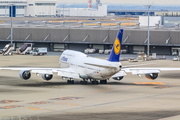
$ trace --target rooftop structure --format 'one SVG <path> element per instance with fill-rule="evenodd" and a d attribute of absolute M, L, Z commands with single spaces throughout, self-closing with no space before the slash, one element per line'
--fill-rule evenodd
<path fill-rule="evenodd" d="M 56 6 L 57 0 L 2 0 L 4 1 L 0 1 L 0 17 L 7 17 L 11 16 L 11 12 L 10 11 L 11 7 L 10 7 L 12 4 L 13 17 L 21 17 L 30 16 L 35 17 L 35 16 L 39 17 L 54 16 L 56 15 Z"/>
<path fill-rule="evenodd" d="M 88 0 L 88 8 L 92 8 L 92 0 Z"/>

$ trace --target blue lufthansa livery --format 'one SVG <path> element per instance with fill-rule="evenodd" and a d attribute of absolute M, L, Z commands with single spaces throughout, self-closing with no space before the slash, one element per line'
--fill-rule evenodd
<path fill-rule="evenodd" d="M 119 62 L 119 60 L 121 52 L 121 48 L 123 33 L 123 29 L 120 29 L 118 33 L 115 41 L 110 55 L 108 61 L 113 62 Z"/>

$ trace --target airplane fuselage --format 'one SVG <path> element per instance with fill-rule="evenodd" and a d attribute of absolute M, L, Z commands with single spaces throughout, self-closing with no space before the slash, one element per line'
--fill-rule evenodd
<path fill-rule="evenodd" d="M 83 53 L 75 51 L 69 50 L 67 50 L 63 52 L 59 60 L 60 68 L 69 68 L 69 67 L 76 71 L 79 74 L 80 78 L 85 79 L 91 79 L 104 80 L 108 79 L 115 74 L 121 70 L 120 65 L 121 67 L 121 63 L 119 62 L 110 62 L 106 60 L 90 57 L 87 55 Z M 107 67 L 110 66 L 109 68 Z M 106 67 L 103 67 L 104 66 Z"/>

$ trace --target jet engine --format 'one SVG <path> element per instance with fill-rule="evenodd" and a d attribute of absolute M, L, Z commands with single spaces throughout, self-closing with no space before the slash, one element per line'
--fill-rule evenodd
<path fill-rule="evenodd" d="M 19 74 L 19 75 L 21 79 L 28 80 L 31 76 L 31 75 L 30 71 L 21 70 Z"/>
<path fill-rule="evenodd" d="M 43 79 L 48 81 L 52 79 L 53 77 L 53 75 L 49 74 L 41 74 L 41 75 Z"/>
<path fill-rule="evenodd" d="M 151 73 L 149 74 L 145 74 L 146 78 L 151 80 L 155 80 L 158 76 L 158 73 Z"/>
<path fill-rule="evenodd" d="M 114 80 L 118 80 L 119 81 L 123 79 L 124 77 L 125 76 L 121 76 L 117 77 L 113 77 Z"/>

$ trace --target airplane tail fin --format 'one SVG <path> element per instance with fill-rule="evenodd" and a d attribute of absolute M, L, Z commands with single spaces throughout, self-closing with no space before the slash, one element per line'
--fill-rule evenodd
<path fill-rule="evenodd" d="M 123 29 L 120 29 L 118 33 L 115 41 L 110 55 L 108 61 L 113 62 L 119 62 L 119 60 L 121 52 L 121 48 L 123 33 Z"/>

